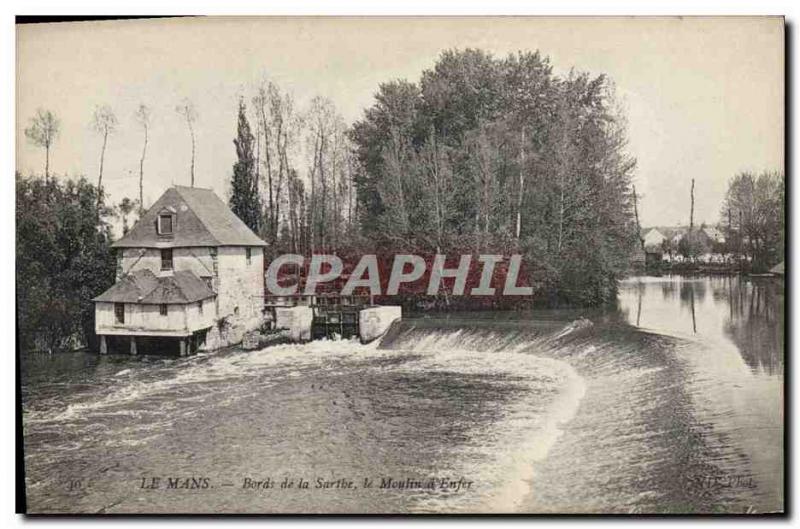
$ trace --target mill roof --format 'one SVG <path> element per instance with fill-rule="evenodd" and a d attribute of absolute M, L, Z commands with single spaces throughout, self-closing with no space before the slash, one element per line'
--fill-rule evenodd
<path fill-rule="evenodd" d="M 268 246 L 242 220 L 238 218 L 212 190 L 208 189 L 180 186 L 175 186 L 166 190 L 126 235 L 111 246 L 117 248 L 163 248 L 213 246 Z M 172 235 L 160 235 L 157 228 L 158 215 L 168 213 L 174 215 L 173 231 Z"/>
<path fill-rule="evenodd" d="M 199 278 L 189 271 L 176 271 L 169 275 L 157 276 L 149 269 L 143 269 L 127 274 L 106 291 L 92 300 L 98 302 L 136 303 L 145 304 L 186 304 L 210 298 L 216 295 L 203 280 Z"/>

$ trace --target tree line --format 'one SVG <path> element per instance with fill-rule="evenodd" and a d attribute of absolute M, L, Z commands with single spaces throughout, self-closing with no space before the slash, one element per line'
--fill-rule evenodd
<path fill-rule="evenodd" d="M 236 113 L 237 133 L 232 143 L 237 157 L 230 172 L 229 205 L 242 220 L 270 244 L 269 253 L 333 253 L 345 257 L 369 253 L 524 254 L 522 274 L 536 290 L 531 300 L 549 305 L 595 305 L 614 301 L 618 279 L 625 273 L 637 238 L 631 178 L 636 162 L 626 151 L 626 122 L 616 100 L 610 78 L 573 71 L 557 76 L 548 58 L 528 52 L 496 57 L 480 49 L 448 50 L 417 81 L 389 80 L 378 87 L 372 104 L 349 126 L 330 100 L 317 96 L 301 108 L 278 84 L 265 82 L 240 99 Z M 141 105 L 134 116 L 142 132 L 138 200 L 126 197 L 118 205 L 107 205 L 102 183 L 104 158 L 119 122 L 110 107 L 97 107 L 92 120 L 98 139 L 100 164 L 96 183 L 51 179 L 51 148 L 58 139 L 59 123 L 54 112 L 39 111 L 24 134 L 45 152 L 44 178 L 17 178 L 17 237 L 18 279 L 20 318 L 26 337 L 61 336 L 70 328 L 89 340 L 92 297 L 114 282 L 110 222 L 116 215 L 127 227 L 141 212 L 148 137 L 155 118 L 149 106 Z M 184 120 L 191 149 L 190 180 L 194 172 L 195 134 L 199 114 L 189 100 L 177 104 L 176 113 Z M 51 290 L 65 294 L 58 302 L 66 321 L 60 330 L 46 331 L 58 295 L 47 301 L 45 293 Z M 85 284 L 63 279 L 63 273 L 85 278 Z"/>
<path fill-rule="evenodd" d="M 36 113 L 29 121 L 29 125 L 24 129 L 24 133 L 29 142 L 45 151 L 44 179 L 50 178 L 50 158 L 51 150 L 60 135 L 61 123 L 56 113 L 50 110 L 39 108 Z M 109 140 L 117 133 L 120 123 L 114 110 L 108 105 L 97 105 L 91 116 L 90 127 L 100 140 L 98 176 L 96 190 L 102 190 L 105 160 Z M 152 107 L 140 102 L 134 114 L 134 119 L 142 131 L 142 149 L 139 162 L 138 199 L 124 198 L 120 204 L 125 216 L 129 215 L 129 208 L 135 208 L 140 217 L 144 208 L 143 188 L 145 163 L 150 129 L 153 119 Z M 194 187 L 195 138 L 194 127 L 198 115 L 193 103 L 189 99 L 185 99 L 175 106 L 175 112 L 186 122 L 191 141 L 190 182 Z M 96 210 L 96 217 L 101 214 L 103 192 L 96 194 L 98 199 Z"/>
<path fill-rule="evenodd" d="M 353 253 L 384 251 L 426 253 L 523 253 L 537 291 L 535 298 L 550 304 L 601 304 L 615 299 L 617 281 L 628 267 L 628 257 L 637 239 L 631 180 L 636 161 L 626 153 L 625 122 L 614 97 L 614 86 L 607 77 L 571 71 L 565 76 L 555 75 L 548 59 L 538 53 L 520 53 L 499 59 L 482 50 L 446 50 L 417 83 L 399 79 L 380 84 L 373 103 L 359 120 L 348 128 L 329 101 L 317 97 L 303 115 L 295 115 L 290 97 L 273 84 L 259 90 L 250 103 L 255 112 L 254 128 L 248 118 L 247 101 L 241 100 L 230 204 L 234 211 L 269 242 L 274 251 Z M 286 154 L 302 143 L 306 178 L 299 179 L 297 158 Z"/>
<path fill-rule="evenodd" d="M 298 111 L 291 95 L 270 82 L 258 87 L 250 101 L 240 98 L 237 119 L 237 135 L 234 141 L 237 157 L 233 167 L 229 203 L 232 210 L 252 229 L 270 244 L 272 255 L 289 251 L 295 253 L 338 252 L 354 246 L 357 235 L 357 204 L 354 180 L 355 158 L 346 123 L 331 101 L 322 97 L 314 97 L 306 109 Z"/>

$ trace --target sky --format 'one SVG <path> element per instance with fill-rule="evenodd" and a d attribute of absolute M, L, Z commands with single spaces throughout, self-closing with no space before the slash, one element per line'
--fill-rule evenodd
<path fill-rule="evenodd" d="M 360 118 L 372 102 L 379 83 L 395 79 L 417 81 L 445 49 L 477 47 L 501 56 L 518 51 L 538 50 L 549 58 L 557 74 L 573 68 L 596 75 L 607 74 L 615 83 L 620 104 L 628 120 L 629 153 L 638 160 L 634 181 L 640 197 L 639 210 L 642 226 L 688 224 L 691 180 L 695 179 L 695 222 L 717 223 L 729 177 L 741 171 L 784 170 L 784 39 L 782 18 L 594 18 L 590 17 L 288 18 L 197 18 L 17 25 L 17 73 L 16 168 L 24 174 L 44 172 L 44 151 L 28 143 L 23 131 L 38 108 L 53 110 L 61 120 L 61 134 L 51 152 L 51 172 L 68 177 L 83 175 L 96 182 L 102 141 L 89 127 L 95 106 L 110 105 L 119 120 L 118 132 L 109 139 L 104 166 L 104 186 L 113 201 L 138 197 L 138 174 L 143 134 L 133 115 L 141 102 L 153 109 L 144 180 L 145 205 L 152 204 L 169 185 L 188 185 L 191 145 L 186 125 L 174 107 L 186 97 L 197 107 L 195 185 L 211 188 L 225 198 L 235 156 L 236 110 L 241 95 L 249 100 L 259 83 L 268 79 L 292 94 L 301 110 L 316 94 L 331 99 L 348 124 Z"/>

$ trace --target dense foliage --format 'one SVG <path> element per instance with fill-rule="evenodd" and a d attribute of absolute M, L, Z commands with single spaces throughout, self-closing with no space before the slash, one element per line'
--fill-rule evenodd
<path fill-rule="evenodd" d="M 572 72 L 563 77 L 555 75 L 548 60 L 537 53 L 521 53 L 500 60 L 481 50 L 445 51 L 433 69 L 424 72 L 419 84 L 395 80 L 381 85 L 372 105 L 350 131 L 357 158 L 356 183 L 361 232 L 374 247 L 421 252 L 472 253 L 523 253 L 539 297 L 551 303 L 598 304 L 613 300 L 618 279 L 628 266 L 628 256 L 637 241 L 630 182 L 635 161 L 625 153 L 625 124 L 616 109 L 612 85 L 606 77 Z"/>
<path fill-rule="evenodd" d="M 113 285 L 115 274 L 115 260 L 110 249 L 111 233 L 108 221 L 112 211 L 104 206 L 95 186 L 82 179 L 74 180 L 34 177 L 25 178 L 16 174 L 16 275 L 17 309 L 19 347 L 24 351 L 40 350 L 53 351 L 94 344 L 94 306 L 91 299 Z M 100 215 L 96 215 L 98 201 L 100 205 Z"/>

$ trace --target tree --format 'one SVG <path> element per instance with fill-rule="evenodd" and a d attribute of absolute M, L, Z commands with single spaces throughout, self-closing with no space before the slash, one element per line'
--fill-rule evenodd
<path fill-rule="evenodd" d="M 721 212 L 722 222 L 729 226 L 726 238 L 730 241 L 736 241 L 739 247 L 738 251 L 744 259 L 750 261 L 754 270 L 765 271 L 784 259 L 785 223 L 785 178 L 783 172 L 765 171 L 759 174 L 744 172 L 737 174 L 730 180 Z"/>
<path fill-rule="evenodd" d="M 436 131 L 431 127 L 426 141 L 421 148 L 420 157 L 423 172 L 422 183 L 424 192 L 422 197 L 427 199 L 422 205 L 426 211 L 433 211 L 433 235 L 436 253 L 440 253 L 444 243 L 447 225 L 453 214 L 450 198 L 452 193 L 453 169 L 447 147 L 443 145 Z"/>
<path fill-rule="evenodd" d="M 294 171 L 291 153 L 296 143 L 302 119 L 295 113 L 293 99 L 290 94 L 282 92 L 278 86 L 270 82 L 265 85 L 261 85 L 252 101 L 256 112 L 258 130 L 263 132 L 264 142 L 263 151 L 256 138 L 257 164 L 262 152 L 265 183 L 265 219 L 262 225 L 262 237 L 274 243 L 277 239 L 282 223 L 286 224 L 286 217 L 283 213 L 284 206 L 289 208 L 289 174 Z M 256 176 L 260 174 L 260 167 L 256 166 Z"/>
<path fill-rule="evenodd" d="M 97 216 L 97 205 L 104 202 L 97 197 L 99 190 L 84 179 L 72 180 L 25 178 L 16 174 L 16 286 L 20 350 L 28 352 L 34 350 L 54 351 L 94 345 L 94 305 L 91 299 L 111 286 L 114 282 L 116 263 L 110 247 L 112 240 L 109 221 L 112 211 L 102 206 Z"/>
<path fill-rule="evenodd" d="M 237 136 L 234 141 L 238 161 L 234 162 L 229 205 L 232 211 L 251 229 L 255 232 L 259 232 L 261 215 L 261 204 L 255 175 L 254 140 L 246 114 L 246 105 L 242 99 L 239 103 Z"/>
<path fill-rule="evenodd" d="M 364 118 L 353 125 L 348 134 L 353 146 L 356 166 L 353 175 L 353 183 L 356 189 L 357 204 L 361 215 L 360 224 L 364 233 L 375 241 L 380 240 L 382 233 L 376 221 L 389 209 L 398 209 L 400 204 L 384 202 L 388 195 L 400 200 L 401 196 L 396 193 L 387 195 L 386 185 L 391 185 L 385 181 L 388 170 L 387 161 L 398 157 L 400 146 L 407 145 L 415 149 L 424 142 L 429 130 L 435 130 L 431 123 L 425 124 L 431 115 L 422 108 L 424 102 L 418 85 L 402 80 L 380 84 L 373 106 L 365 111 Z M 397 178 L 404 179 L 411 176 L 404 173 L 394 173 L 396 187 Z M 437 153 L 441 153 L 445 147 L 441 141 L 437 144 Z M 411 185 L 405 184 L 400 187 L 411 189 Z M 444 136 L 440 134 L 439 139 L 444 141 Z"/>
<path fill-rule="evenodd" d="M 662 253 L 667 255 L 669 257 L 669 261 L 672 262 L 677 249 L 676 249 L 672 238 L 667 237 L 662 240 L 661 247 Z"/>
<path fill-rule="evenodd" d="M 144 207 L 143 196 L 143 185 L 144 165 L 148 142 L 148 135 L 151 118 L 151 109 L 144 104 L 140 104 L 136 112 L 135 117 L 138 123 L 142 126 L 143 132 L 143 144 L 139 167 L 139 198 L 138 205 L 140 219 L 143 214 Z"/>
<path fill-rule="evenodd" d="M 39 108 L 35 116 L 30 121 L 30 125 L 25 129 L 24 133 L 30 142 L 37 146 L 45 148 L 45 177 L 49 179 L 49 171 L 50 149 L 57 138 L 60 130 L 60 120 L 50 111 Z"/>
<path fill-rule="evenodd" d="M 128 233 L 129 229 L 128 220 L 128 216 L 136 209 L 138 205 L 136 200 L 132 200 L 128 197 L 124 197 L 117 206 L 116 208 L 122 221 L 122 225 L 123 235 Z"/>
<path fill-rule="evenodd" d="M 404 80 L 381 84 L 374 102 L 350 131 L 357 163 L 354 175 L 361 233 L 374 244 L 428 251 L 523 253 L 535 272 L 539 297 L 551 303 L 600 304 L 615 300 L 617 281 L 628 269 L 629 257 L 639 240 L 631 178 L 636 162 L 627 152 L 626 121 L 616 101 L 613 83 L 606 77 L 571 71 L 563 76 L 554 75 L 548 59 L 536 53 L 519 53 L 500 60 L 482 50 L 445 51 L 431 70 L 423 72 L 419 85 Z"/>
<path fill-rule="evenodd" d="M 310 158 L 308 168 L 310 184 L 309 224 L 312 247 L 336 251 L 339 240 L 337 240 L 342 221 L 339 199 L 340 188 L 339 184 L 348 172 L 346 157 L 346 153 L 349 148 L 344 121 L 330 100 L 320 97 L 314 97 L 304 118 L 306 126 L 306 148 Z"/>
<path fill-rule="evenodd" d="M 194 187 L 195 179 L 195 141 L 194 124 L 198 118 L 198 114 L 192 102 L 187 98 L 180 103 L 175 108 L 176 112 L 185 119 L 190 134 L 191 144 L 190 180 L 191 187 Z"/>
<path fill-rule="evenodd" d="M 535 164 L 530 163 L 528 152 L 539 150 L 544 142 L 549 119 L 555 111 L 556 98 L 554 97 L 558 84 L 552 75 L 552 69 L 547 58 L 541 56 L 538 51 L 533 53 L 527 52 L 509 56 L 501 63 L 502 75 L 502 87 L 499 91 L 502 95 L 501 105 L 512 109 L 512 125 L 517 139 L 518 177 L 515 188 L 516 199 L 513 210 L 515 214 L 514 233 L 515 237 L 518 241 L 521 235 L 523 204 L 526 194 L 526 184 L 535 168 Z"/>
<path fill-rule="evenodd" d="M 703 231 L 703 227 L 697 230 L 691 229 L 681 238 L 678 244 L 678 252 L 685 258 L 691 261 L 696 260 L 698 256 L 708 253 L 711 249 L 710 241 Z"/>
<path fill-rule="evenodd" d="M 97 187 L 99 192 L 97 193 L 98 205 L 98 209 L 103 196 L 102 187 L 102 183 L 104 163 L 104 159 L 109 135 L 113 135 L 117 129 L 117 119 L 112 109 L 108 105 L 96 107 L 93 115 L 92 126 L 95 132 L 102 137 L 102 147 L 101 147 L 98 183 Z"/>

